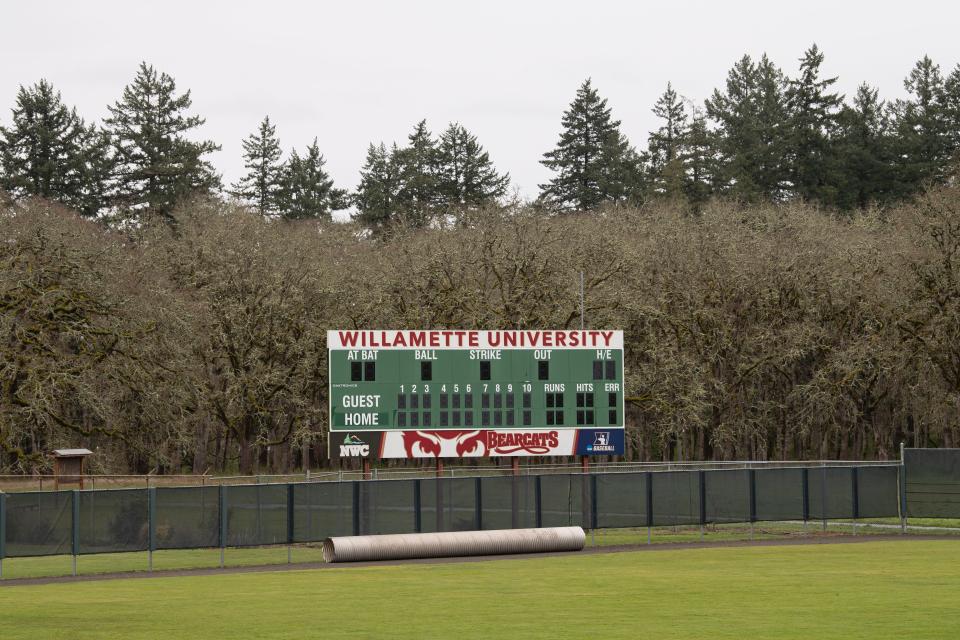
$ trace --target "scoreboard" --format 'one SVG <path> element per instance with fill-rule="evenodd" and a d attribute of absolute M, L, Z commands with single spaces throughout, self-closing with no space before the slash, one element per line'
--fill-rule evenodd
<path fill-rule="evenodd" d="M 394 458 L 575 455 L 621 455 L 624 449 L 623 331 L 607 330 L 328 330 L 330 457 Z"/>

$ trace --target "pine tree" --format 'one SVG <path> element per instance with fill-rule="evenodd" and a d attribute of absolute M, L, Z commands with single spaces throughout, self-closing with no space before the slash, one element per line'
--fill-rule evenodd
<path fill-rule="evenodd" d="M 786 81 L 781 71 L 764 55 L 757 64 L 748 55 L 741 58 L 728 73 L 725 91 L 715 90 L 706 103 L 707 115 L 719 125 L 716 139 L 721 173 L 719 185 L 724 192 L 744 201 L 769 200 L 778 201 L 784 198 L 786 174 L 783 159 L 785 151 L 784 126 L 786 119 L 785 89 Z"/>
<path fill-rule="evenodd" d="M 639 159 L 619 129 L 620 121 L 612 119 L 610 109 L 587 79 L 578 90 L 575 98 L 562 118 L 563 129 L 555 149 L 545 153 L 540 163 L 558 174 L 546 184 L 540 185 L 540 199 L 557 210 L 590 210 L 606 202 L 623 202 L 636 196 L 640 187 Z"/>
<path fill-rule="evenodd" d="M 815 43 L 801 58 L 799 77 L 789 81 L 786 96 L 789 115 L 787 123 L 787 149 L 789 178 L 794 192 L 801 199 L 828 202 L 835 198 L 837 162 L 832 155 L 832 144 L 831 137 L 835 133 L 837 114 L 843 102 L 842 96 L 827 91 L 836 82 L 836 78 L 820 79 L 820 69 L 824 56 Z"/>
<path fill-rule="evenodd" d="M 319 219 L 330 220 L 332 211 L 346 208 L 347 192 L 334 187 L 334 182 L 324 169 L 325 160 L 319 150 L 317 139 L 311 144 L 307 147 L 305 155 L 301 157 L 294 149 L 286 166 L 283 178 L 282 198 L 280 202 L 281 215 L 288 219 Z"/>
<path fill-rule="evenodd" d="M 60 94 L 45 79 L 30 87 L 20 87 L 14 109 L 12 126 L 8 129 L 0 127 L 0 165 L 3 169 L 2 187 L 15 197 L 38 196 L 58 201 L 87 215 L 96 215 L 104 206 L 105 183 L 110 170 L 110 154 L 102 133 L 93 125 L 87 126 L 74 110 L 63 104 Z"/>
<path fill-rule="evenodd" d="M 81 137 L 82 162 L 80 164 L 80 172 L 81 188 L 77 197 L 68 203 L 84 215 L 92 217 L 104 211 L 109 206 L 111 195 L 110 191 L 115 169 L 115 160 L 112 141 L 110 135 L 102 129 L 92 124 L 85 128 Z"/>
<path fill-rule="evenodd" d="M 951 159 L 951 164 L 955 171 L 960 163 L 960 64 L 958 64 L 946 79 L 944 83 L 943 96 L 944 114 L 946 122 L 947 140 L 947 152 Z"/>
<path fill-rule="evenodd" d="M 701 109 L 694 107 L 690 125 L 687 129 L 683 141 L 681 157 L 685 172 L 684 179 L 684 194 L 688 202 L 695 211 L 699 211 L 700 207 L 709 199 L 715 189 L 716 173 L 717 169 L 714 154 L 715 142 L 714 137 L 708 127 L 706 116 Z"/>
<path fill-rule="evenodd" d="M 662 126 L 649 134 L 648 150 L 649 168 L 653 189 L 659 195 L 669 197 L 678 197 L 684 192 L 685 172 L 683 153 L 684 140 L 687 133 L 687 114 L 685 106 L 680 97 L 672 87 L 670 82 L 667 87 L 652 109 L 653 114 L 663 121 Z"/>
<path fill-rule="evenodd" d="M 202 117 L 184 115 L 192 103 L 189 91 L 177 96 L 174 79 L 165 73 L 158 74 L 153 67 L 143 62 L 134 81 L 124 89 L 121 99 L 109 108 L 111 115 L 105 122 L 115 144 L 118 163 L 116 178 L 118 203 L 130 209 L 173 222 L 172 212 L 178 201 L 192 193 L 220 189 L 220 179 L 204 156 L 220 148 L 211 141 L 193 142 L 185 135 L 205 123 Z"/>
<path fill-rule="evenodd" d="M 835 141 L 835 151 L 837 170 L 836 192 L 829 203 L 843 210 L 848 210 L 887 203 L 898 190 L 894 185 L 896 177 L 892 167 L 893 162 L 889 142 L 889 123 L 886 117 L 886 105 L 879 98 L 878 90 L 861 83 L 851 105 L 845 105 L 837 116 L 838 131 Z"/>
<path fill-rule="evenodd" d="M 441 204 L 449 206 L 477 206 L 504 196 L 509 184 L 509 174 L 498 174 L 490 159 L 489 155 L 478 142 L 477 138 L 458 123 L 451 123 L 441 136 L 437 148 L 437 193 Z"/>
<path fill-rule="evenodd" d="M 279 211 L 284 165 L 281 159 L 282 153 L 279 141 L 276 136 L 276 127 L 270 123 L 269 116 L 266 116 L 260 125 L 258 130 L 242 142 L 243 148 L 244 165 L 249 173 L 232 186 L 232 195 L 242 200 L 252 203 L 262 216 L 275 216 Z"/>
<path fill-rule="evenodd" d="M 377 146 L 369 144 L 365 162 L 361 170 L 361 180 L 352 199 L 357 209 L 354 220 L 375 231 L 380 231 L 394 220 L 399 193 L 400 182 L 399 169 L 396 158 L 399 152 L 395 143 L 389 152 L 382 142 Z"/>
<path fill-rule="evenodd" d="M 893 116 L 896 121 L 899 181 L 906 196 L 921 188 L 929 181 L 941 182 L 945 179 L 947 168 L 951 159 L 947 109 L 945 102 L 944 81 L 939 68 L 928 56 L 924 56 L 914 67 L 904 82 L 904 88 L 912 95 L 910 99 L 897 101 L 893 107 Z"/>
<path fill-rule="evenodd" d="M 400 184 L 397 203 L 407 224 L 413 227 L 425 227 L 433 216 L 435 207 L 439 201 L 437 167 L 437 145 L 428 129 L 425 120 L 421 120 L 408 137 L 408 145 L 400 149 L 395 156 L 395 161 L 399 170 Z"/>

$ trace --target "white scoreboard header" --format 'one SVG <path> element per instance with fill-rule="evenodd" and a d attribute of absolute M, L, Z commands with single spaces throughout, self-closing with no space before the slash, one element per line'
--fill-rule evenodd
<path fill-rule="evenodd" d="M 381 349 L 553 349 L 623 349 L 623 332 L 619 330 L 332 330 L 327 332 L 327 345 L 330 350 Z"/>

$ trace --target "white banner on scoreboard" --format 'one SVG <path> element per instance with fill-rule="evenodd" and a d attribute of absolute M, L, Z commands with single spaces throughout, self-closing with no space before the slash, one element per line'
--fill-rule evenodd
<path fill-rule="evenodd" d="M 437 458 L 519 456 L 574 455 L 577 447 L 577 429 L 556 430 L 526 430 L 422 431 L 383 432 L 382 436 L 380 458 Z"/>
<path fill-rule="evenodd" d="M 619 330 L 578 330 L 331 330 L 327 332 L 328 350 L 408 349 L 550 349 L 554 348 L 571 349 L 623 349 L 623 332 Z"/>

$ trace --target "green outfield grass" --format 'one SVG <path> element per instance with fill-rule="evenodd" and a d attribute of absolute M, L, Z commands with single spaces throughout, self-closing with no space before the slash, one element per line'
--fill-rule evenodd
<path fill-rule="evenodd" d="M 0 587 L 0 628 L 4 640 L 43 638 L 47 639 L 310 638 L 673 638 L 950 638 L 960 636 L 960 545 L 952 541 L 909 541 L 829 545 L 684 549 L 476 562 L 157 578 Z"/>

